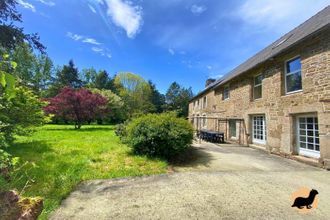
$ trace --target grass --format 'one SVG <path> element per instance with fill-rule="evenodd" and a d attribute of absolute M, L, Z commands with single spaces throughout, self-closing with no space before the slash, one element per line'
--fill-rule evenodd
<path fill-rule="evenodd" d="M 47 219 L 50 213 L 59 206 L 61 202 L 80 182 L 85 180 L 134 176 L 157 174 L 166 172 L 167 168 L 167 163 L 160 160 L 152 160 L 145 157 L 132 155 L 130 149 L 125 145 L 120 143 L 119 139 L 114 132 L 114 126 L 84 126 L 79 130 L 74 130 L 73 126 L 59 125 L 47 125 L 40 128 L 30 136 L 24 137 L 18 137 L 13 146 L 9 148 L 9 152 L 14 156 L 20 157 L 21 164 L 27 163 L 20 169 L 14 172 L 12 180 L 9 184 L 0 179 L 0 188 L 9 189 L 15 189 L 22 191 L 23 196 L 40 196 L 44 198 L 44 210 L 39 219 Z"/>

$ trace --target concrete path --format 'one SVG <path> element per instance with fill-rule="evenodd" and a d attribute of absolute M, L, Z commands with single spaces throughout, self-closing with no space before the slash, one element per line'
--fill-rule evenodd
<path fill-rule="evenodd" d="M 255 149 L 230 145 L 217 146 L 210 144 L 195 145 L 191 163 L 174 167 L 175 173 L 146 177 L 108 180 L 96 180 L 83 183 L 64 201 L 59 209 L 52 215 L 51 219 L 176 219 L 330 219 L 330 172 L 276 156 Z M 295 208 L 291 208 L 292 203 L 291 194 L 301 187 L 305 187 L 317 189 L 319 193 L 318 197 L 319 201 L 318 207 L 307 214 L 301 214 Z"/>

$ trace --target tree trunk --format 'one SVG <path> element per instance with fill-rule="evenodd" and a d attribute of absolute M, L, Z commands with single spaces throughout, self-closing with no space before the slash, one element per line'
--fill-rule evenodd
<path fill-rule="evenodd" d="M 80 129 L 81 127 L 81 123 L 80 122 L 76 122 L 75 125 L 75 129 Z"/>

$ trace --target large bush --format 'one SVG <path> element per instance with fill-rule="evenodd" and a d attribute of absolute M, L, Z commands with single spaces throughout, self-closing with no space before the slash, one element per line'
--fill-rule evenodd
<path fill-rule="evenodd" d="M 134 153 L 167 159 L 170 159 L 174 156 L 178 154 L 188 148 L 192 142 L 193 136 L 193 129 L 190 123 L 184 119 L 176 117 L 176 115 L 172 113 L 164 113 L 162 114 L 150 114 L 137 118 L 133 119 L 127 126 L 127 142 L 133 149 Z"/>

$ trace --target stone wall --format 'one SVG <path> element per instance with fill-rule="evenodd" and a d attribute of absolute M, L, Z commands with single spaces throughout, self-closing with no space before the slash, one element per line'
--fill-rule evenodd
<path fill-rule="evenodd" d="M 296 154 L 296 150 L 295 119 L 298 114 L 310 113 L 314 114 L 318 117 L 320 137 L 320 163 L 329 163 L 330 157 L 330 28 L 309 39 L 293 47 L 284 53 L 279 55 L 257 67 L 233 79 L 227 83 L 211 90 L 206 95 L 195 98 L 189 105 L 189 117 L 206 114 L 207 117 L 234 118 L 239 118 L 244 119 L 244 126 L 241 133 L 241 139 L 246 145 L 251 144 L 251 115 L 261 114 L 265 115 L 267 127 L 267 139 L 265 148 L 272 152 L 291 154 Z M 291 94 L 285 94 L 285 83 L 284 74 L 286 61 L 300 55 L 302 67 L 302 83 L 303 91 Z M 265 75 L 262 84 L 262 98 L 255 100 L 253 98 L 253 77 L 261 73 Z M 203 108 L 193 108 L 193 102 L 199 99 L 201 104 L 204 96 L 208 97 L 207 98 L 207 105 Z M 230 91 L 230 98 L 223 101 L 223 93 L 224 87 L 229 85 Z M 216 120 L 209 120 L 208 124 L 208 128 L 213 128 Z M 226 125 L 221 126 L 222 131 L 226 130 Z M 231 138 L 227 134 L 228 141 Z"/>

